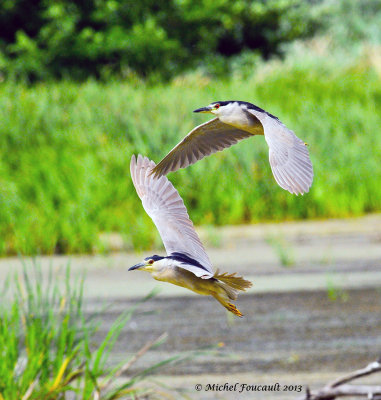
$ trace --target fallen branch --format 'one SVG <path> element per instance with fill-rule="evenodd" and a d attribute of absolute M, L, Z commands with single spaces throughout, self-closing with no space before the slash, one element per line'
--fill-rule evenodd
<path fill-rule="evenodd" d="M 355 371 L 337 379 L 328 384 L 320 390 L 316 392 L 311 392 L 308 386 L 304 397 L 299 398 L 299 400 L 334 400 L 339 397 L 356 396 L 360 398 L 365 398 L 369 400 L 381 400 L 381 385 L 349 385 L 347 383 L 359 378 L 373 374 L 381 371 L 381 357 L 380 359 L 369 364 L 364 368 Z"/>
<path fill-rule="evenodd" d="M 369 364 L 364 368 L 353 372 L 349 374 L 348 375 L 337 379 L 328 385 L 329 387 L 333 388 L 339 386 L 343 384 L 359 378 L 365 376 L 381 371 L 381 360 L 379 360 Z"/>

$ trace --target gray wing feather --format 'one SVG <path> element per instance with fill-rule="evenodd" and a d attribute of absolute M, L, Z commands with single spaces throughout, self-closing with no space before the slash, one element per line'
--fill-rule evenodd
<path fill-rule="evenodd" d="M 156 179 L 151 173 L 156 164 L 145 157 L 138 155 L 137 161 L 133 154 L 130 165 L 130 168 L 132 180 L 138 195 L 142 201 L 144 209 L 151 218 L 158 229 L 168 255 L 177 252 L 184 253 L 197 261 L 206 268 L 208 272 L 198 267 L 186 264 L 183 268 L 188 270 L 196 275 L 205 278 L 209 278 L 213 276 L 213 271 L 211 263 L 189 217 L 185 206 L 181 197 L 170 181 L 164 176 Z"/>
<path fill-rule="evenodd" d="M 252 136 L 253 134 L 223 123 L 217 117 L 211 120 L 194 128 L 184 139 L 171 150 L 168 154 L 153 170 L 154 176 L 161 176 L 188 166 L 217 151 L 221 151 L 230 146 L 245 138 Z"/>
<path fill-rule="evenodd" d="M 269 147 L 269 160 L 274 177 L 278 184 L 284 189 L 295 194 L 302 194 L 308 192 L 313 180 L 313 169 L 308 150 L 304 142 L 275 117 L 265 112 L 249 109 L 248 111 L 258 118 L 263 126 L 265 139 Z"/>

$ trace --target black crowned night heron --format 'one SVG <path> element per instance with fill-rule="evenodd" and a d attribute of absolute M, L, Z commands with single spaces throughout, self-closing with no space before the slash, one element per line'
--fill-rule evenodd
<path fill-rule="evenodd" d="M 145 210 L 155 224 L 160 234 L 168 256 L 154 255 L 146 258 L 140 263 L 133 266 L 128 270 L 143 270 L 151 273 L 154 279 L 171 283 L 188 289 L 202 295 L 211 295 L 228 310 L 241 318 L 241 313 L 231 301 L 236 300 L 238 291 L 243 291 L 252 286 L 251 282 L 233 274 L 214 272 L 210 261 L 189 217 L 183 201 L 177 191 L 165 176 L 158 178 L 154 177 L 151 173 L 156 164 L 140 154 L 137 159 L 132 155 L 130 167 L 132 180 Z"/>
<path fill-rule="evenodd" d="M 272 171 L 276 181 L 284 189 L 295 194 L 302 194 L 308 192 L 313 180 L 313 170 L 306 144 L 282 123 L 277 117 L 250 103 L 241 101 L 219 101 L 198 109 L 193 112 L 212 113 L 217 117 L 194 128 L 181 142 L 172 149 L 169 153 L 153 170 L 154 176 L 161 176 L 173 171 L 186 167 L 211 154 L 229 147 L 242 139 L 256 135 L 263 135 L 269 147 L 269 159 Z"/>

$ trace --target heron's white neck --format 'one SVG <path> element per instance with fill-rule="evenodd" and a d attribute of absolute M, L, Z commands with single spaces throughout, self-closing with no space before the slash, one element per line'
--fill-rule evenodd
<path fill-rule="evenodd" d="M 154 263 L 149 271 L 154 278 L 159 280 L 167 280 L 165 279 L 158 279 L 162 277 L 163 273 L 167 270 L 173 269 L 177 266 L 179 266 L 178 262 L 174 260 L 166 258 L 164 258 Z"/>
<path fill-rule="evenodd" d="M 246 111 L 246 106 L 238 104 L 237 102 L 233 102 L 221 107 L 213 113 L 220 119 L 220 121 L 226 124 L 231 125 L 243 130 L 247 131 L 250 127 L 254 125 L 254 121 Z"/>

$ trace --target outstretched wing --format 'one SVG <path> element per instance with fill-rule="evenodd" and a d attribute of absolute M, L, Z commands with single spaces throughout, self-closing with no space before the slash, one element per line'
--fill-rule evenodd
<path fill-rule="evenodd" d="M 274 177 L 278 184 L 284 189 L 295 194 L 302 194 L 308 192 L 313 180 L 313 169 L 306 144 L 282 123 L 275 117 L 270 114 L 252 109 L 247 110 L 259 119 L 263 127 L 265 139 L 269 147 L 269 160 Z"/>
<path fill-rule="evenodd" d="M 232 145 L 245 138 L 252 136 L 253 134 L 223 123 L 217 117 L 211 120 L 194 128 L 184 139 L 171 150 L 168 154 L 153 170 L 154 176 L 160 176 L 168 174 L 169 172 L 184 168 L 211 154 L 224 149 Z"/>
<path fill-rule="evenodd" d="M 184 263 L 183 268 L 189 270 L 197 276 L 205 278 L 209 278 L 213 276 L 213 271 L 211 263 L 189 217 L 185 206 L 181 197 L 170 181 L 164 176 L 156 178 L 151 173 L 156 164 L 145 157 L 138 155 L 137 161 L 133 154 L 130 165 L 132 181 L 141 200 L 144 208 L 155 224 L 159 232 L 168 255 L 175 253 L 181 253 L 197 261 L 203 268 L 193 265 Z"/>

